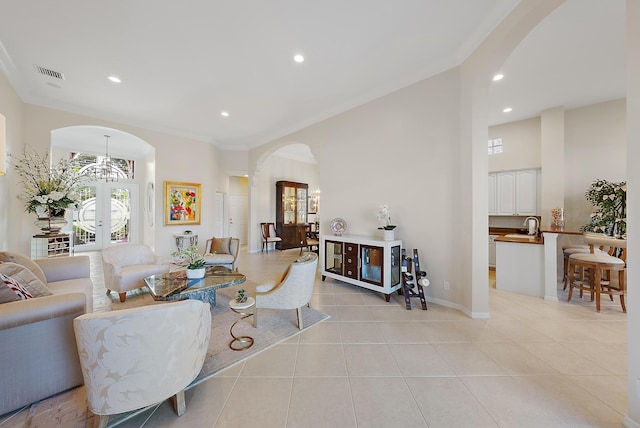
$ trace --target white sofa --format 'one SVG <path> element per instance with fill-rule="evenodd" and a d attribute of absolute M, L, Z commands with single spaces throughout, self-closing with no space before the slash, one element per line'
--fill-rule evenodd
<path fill-rule="evenodd" d="M 73 329 L 73 319 L 93 309 L 93 285 L 90 278 L 90 262 L 88 256 L 65 257 L 33 261 L 20 253 L 0 252 L 0 266 L 6 268 L 15 264 L 21 265 L 42 281 L 53 294 L 29 299 L 0 304 L 0 409 L 0 415 L 83 384 Z"/>

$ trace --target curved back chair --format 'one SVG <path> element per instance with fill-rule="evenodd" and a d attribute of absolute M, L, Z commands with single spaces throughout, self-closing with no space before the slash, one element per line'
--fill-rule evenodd
<path fill-rule="evenodd" d="M 158 403 L 175 395 L 176 413 L 180 416 L 185 412 L 184 390 L 199 374 L 206 356 L 211 332 L 211 320 L 210 305 L 197 300 L 181 301 L 101 313 L 85 314 L 75 319 L 73 323 L 80 361 L 90 410 L 97 416 L 95 426 L 106 427 L 109 416 L 134 410 Z"/>
<path fill-rule="evenodd" d="M 120 302 L 125 302 L 127 292 L 144 286 L 144 278 L 150 276 L 169 272 L 170 268 L 170 264 L 162 264 L 160 259 L 149 246 L 141 244 L 126 243 L 107 248 L 102 251 L 103 270 L 105 282 L 105 286 L 108 294 L 113 290 L 119 293 Z"/>
<path fill-rule="evenodd" d="M 311 299 L 314 285 L 318 260 L 318 255 L 314 253 L 306 253 L 291 264 L 285 272 L 281 281 L 271 281 L 260 285 L 256 287 L 256 309 L 254 317 L 254 324 L 257 328 L 258 322 L 258 309 L 262 308 L 277 309 L 297 309 L 298 329 L 303 329 L 302 315 L 301 310 L 303 306 L 308 305 Z"/>

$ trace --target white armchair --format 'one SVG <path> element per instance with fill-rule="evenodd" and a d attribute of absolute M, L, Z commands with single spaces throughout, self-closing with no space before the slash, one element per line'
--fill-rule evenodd
<path fill-rule="evenodd" d="M 109 416 L 134 410 L 158 403 L 175 395 L 176 413 L 180 416 L 185 412 L 184 390 L 199 374 L 206 356 L 211 332 L 211 320 L 210 305 L 197 300 L 186 300 L 176 302 L 107 312 L 82 315 L 74 320 L 75 336 L 90 410 L 96 415 L 94 426 L 106 427 Z"/>
<path fill-rule="evenodd" d="M 149 246 L 140 244 L 121 244 L 119 245 L 107 248 L 102 251 L 103 269 L 106 290 L 108 295 L 112 290 L 119 293 L 120 302 L 125 302 L 126 298 L 126 292 L 144 286 L 144 278 L 150 276 L 169 272 L 170 268 L 170 264 L 162 264 L 159 256 L 157 256 Z"/>
<path fill-rule="evenodd" d="M 258 322 L 258 309 L 262 308 L 277 309 L 296 309 L 299 329 L 303 328 L 302 316 L 301 309 L 303 305 L 308 305 L 311 299 L 315 280 L 318 258 L 317 254 L 311 253 L 306 253 L 291 264 L 285 272 L 281 281 L 270 281 L 256 287 L 256 310 L 254 316 L 254 324 L 257 328 Z"/>

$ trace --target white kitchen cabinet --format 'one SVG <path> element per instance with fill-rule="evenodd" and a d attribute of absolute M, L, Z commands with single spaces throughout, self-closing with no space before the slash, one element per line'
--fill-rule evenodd
<path fill-rule="evenodd" d="M 537 215 L 537 170 L 522 170 L 520 171 L 516 171 L 516 215 Z"/>
<path fill-rule="evenodd" d="M 488 177 L 488 211 L 489 215 L 496 215 L 496 173 L 490 173 Z"/>
<path fill-rule="evenodd" d="M 520 216 L 537 215 L 537 170 L 532 170 L 524 170 L 490 173 L 488 180 L 489 215 Z"/>
<path fill-rule="evenodd" d="M 497 208 L 495 213 L 498 215 L 516 215 L 516 205 L 515 201 L 516 183 L 516 176 L 515 172 L 501 172 L 496 174 L 496 194 L 497 198 L 496 203 Z"/>

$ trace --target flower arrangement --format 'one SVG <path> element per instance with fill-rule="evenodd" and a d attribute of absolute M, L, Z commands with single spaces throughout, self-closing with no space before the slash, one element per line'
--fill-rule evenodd
<path fill-rule="evenodd" d="M 24 148 L 22 157 L 14 164 L 14 168 L 23 181 L 24 191 L 18 196 L 25 204 L 25 208 L 28 213 L 36 213 L 39 218 L 51 217 L 64 215 L 64 211 L 69 208 L 79 208 L 80 194 L 76 191 L 82 178 L 77 167 L 72 162 L 62 159 L 56 164 L 51 164 L 48 153 L 43 155 L 31 149 Z"/>
<path fill-rule="evenodd" d="M 590 222 L 586 225 L 580 228 L 581 231 L 586 231 L 602 233 L 612 236 L 626 236 L 626 182 L 622 182 L 618 183 L 605 180 L 597 179 L 591 185 L 585 194 L 586 198 L 595 208 L 590 217 Z"/>
<path fill-rule="evenodd" d="M 396 226 L 391 224 L 391 218 L 390 209 L 387 203 L 378 208 L 377 217 L 378 220 L 383 223 L 383 226 L 377 229 L 392 230 L 396 228 Z"/>
<path fill-rule="evenodd" d="M 204 258 L 198 251 L 197 246 L 190 246 L 190 247 L 177 251 L 171 254 L 173 257 L 177 257 L 182 259 L 188 263 L 187 268 L 192 270 L 204 268 L 206 262 Z"/>

